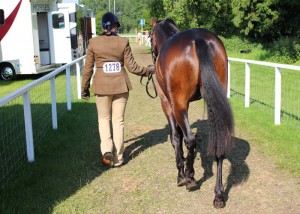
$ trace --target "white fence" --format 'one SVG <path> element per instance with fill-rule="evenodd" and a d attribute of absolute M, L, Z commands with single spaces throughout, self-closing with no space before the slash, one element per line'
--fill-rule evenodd
<path fill-rule="evenodd" d="M 250 95 L 251 89 L 250 85 L 251 74 L 250 65 L 260 65 L 264 66 L 273 67 L 274 69 L 274 104 L 274 121 L 275 125 L 280 125 L 281 123 L 281 117 L 282 109 L 281 111 L 282 97 L 282 74 L 281 69 L 286 69 L 300 71 L 300 66 L 297 66 L 282 64 L 273 63 L 260 61 L 248 60 L 243 59 L 231 58 L 229 56 L 228 61 L 229 72 L 228 85 L 228 92 L 227 96 L 229 99 L 230 95 L 231 84 L 230 80 L 232 79 L 231 74 L 231 62 L 241 62 L 245 64 L 245 70 L 244 81 L 245 83 L 244 88 L 245 106 L 247 109 L 250 105 L 250 101 L 251 97 Z M 300 85 L 297 84 L 292 87 L 294 87 L 300 91 Z M 300 105 L 295 107 L 296 108 L 300 109 Z M 295 94 L 296 92 L 298 90 L 295 90 Z"/>
<path fill-rule="evenodd" d="M 63 66 L 56 69 L 50 73 L 44 76 L 0 99 L 0 175 L 0 190 L 11 177 L 18 172 L 18 170 L 26 161 L 31 162 L 35 160 L 34 149 L 34 145 L 42 141 L 41 137 L 50 129 L 58 129 L 58 114 L 65 111 L 71 110 L 72 106 L 72 98 L 77 99 L 81 99 L 81 92 L 80 73 L 85 55 L 69 64 Z"/>

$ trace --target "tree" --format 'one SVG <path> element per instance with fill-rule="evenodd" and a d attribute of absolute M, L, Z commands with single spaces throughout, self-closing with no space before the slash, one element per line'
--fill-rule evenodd
<path fill-rule="evenodd" d="M 184 30 L 195 27 L 204 27 L 209 29 L 219 34 L 227 34 L 233 31 L 234 27 L 231 20 L 232 19 L 231 6 L 231 0 L 180 0 L 176 1 L 172 0 L 152 0 L 150 6 L 152 16 L 161 19 L 168 18 L 172 18 L 181 30 Z"/>
<path fill-rule="evenodd" d="M 166 16 L 165 10 L 164 9 L 163 0 L 150 0 L 149 6 L 150 12 L 150 16 L 158 20 L 164 19 Z"/>
<path fill-rule="evenodd" d="M 251 38 L 258 39 L 273 37 L 276 32 L 272 28 L 279 20 L 279 13 L 273 6 L 275 0 L 263 0 L 265 1 L 257 0 L 232 0 L 232 8 L 234 17 L 233 20 L 234 25 L 239 28 L 242 34 Z"/>
<path fill-rule="evenodd" d="M 280 0 L 274 0 L 274 6 L 279 12 L 279 18 L 280 22 L 278 23 L 276 27 L 280 33 L 279 37 L 280 36 L 288 36 L 299 37 L 300 35 L 300 25 L 299 27 L 300 19 L 300 12 L 299 14 L 300 8 L 300 1 L 298 0 L 284 0 L 278 1 Z"/>
<path fill-rule="evenodd" d="M 150 16 L 150 12 L 147 0 L 132 1 L 130 0 L 110 0 L 111 12 L 115 12 L 115 13 L 118 17 L 121 26 L 119 29 L 119 33 L 135 32 L 140 26 L 137 21 L 144 18 L 146 22 L 150 28 L 149 24 Z M 109 10 L 109 0 L 80 0 L 80 4 L 84 4 L 89 8 L 93 9 L 96 18 L 97 30 L 97 34 L 102 32 L 101 23 L 101 18 L 103 14 Z M 113 2 L 115 2 L 115 11 L 114 10 L 114 6 Z"/>
<path fill-rule="evenodd" d="M 195 0 L 191 0 L 193 1 L 189 1 L 188 10 L 192 15 L 192 21 L 191 19 L 192 27 L 203 27 L 208 29 L 220 35 L 225 35 L 230 34 L 234 32 L 235 28 L 232 23 L 232 17 L 231 0 L 216 0 L 212 1 L 200 0 L 201 1 Z"/>
<path fill-rule="evenodd" d="M 141 19 L 145 19 L 145 25 L 142 29 L 151 29 L 149 22 L 151 17 L 161 20 L 167 18 L 172 18 L 181 30 L 184 30 L 195 27 L 204 27 L 222 36 L 237 34 L 249 38 L 255 39 L 259 41 L 270 41 L 285 36 L 300 36 L 300 0 L 141 0 L 137 1 L 125 0 L 115 0 L 116 8 L 116 13 L 121 24 L 119 31 L 121 33 L 134 33 L 141 28 L 138 22 Z M 92 8 L 96 17 L 97 29 L 97 33 L 102 31 L 101 26 L 101 18 L 103 14 L 109 10 L 108 0 L 81 0 L 79 4 L 85 4 L 88 8 Z M 113 8 L 113 0 L 111 0 L 111 8 Z"/>
<path fill-rule="evenodd" d="M 297 0 L 254 0 L 232 0 L 233 15 L 234 15 L 233 21 L 234 25 L 238 28 L 243 35 L 251 38 L 258 39 L 264 41 L 270 41 L 283 36 L 296 36 L 300 34 L 299 30 L 300 14 L 299 15 L 300 7 L 300 2 Z"/>

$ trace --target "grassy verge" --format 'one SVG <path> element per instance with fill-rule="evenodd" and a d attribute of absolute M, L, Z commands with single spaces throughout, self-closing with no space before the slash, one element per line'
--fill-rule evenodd
<path fill-rule="evenodd" d="M 30 83 L 33 80 L 29 80 L 13 81 L 6 81 L 0 80 L 0 86 L 1 88 L 0 93 L 0 97 L 3 97 L 12 92 Z"/>
<path fill-rule="evenodd" d="M 236 128 L 254 141 L 258 145 L 262 152 L 268 156 L 270 156 L 279 167 L 288 171 L 292 173 L 298 177 L 300 177 L 300 134 L 299 136 L 300 130 L 299 122 L 295 122 L 294 124 L 284 124 L 277 126 L 274 125 L 273 115 L 267 113 L 262 112 L 259 108 L 251 106 L 249 108 L 245 108 L 244 105 L 243 100 L 234 98 L 230 100 L 234 112 Z"/>
<path fill-rule="evenodd" d="M 256 60 L 272 62 L 276 63 L 289 64 L 300 65 L 299 50 L 299 42 L 297 42 L 298 38 L 283 38 L 278 41 L 273 42 L 268 44 L 263 44 L 252 42 L 246 39 L 242 39 L 237 37 L 233 37 L 231 38 L 221 38 L 225 45 L 228 55 L 231 57 Z"/>
<path fill-rule="evenodd" d="M 55 203 L 58 203 L 66 198 L 66 195 L 71 195 L 83 186 L 101 174 L 105 169 L 100 167 L 99 154 L 99 137 L 97 131 L 97 126 L 96 111 L 94 103 L 82 103 L 80 102 L 73 105 L 73 112 L 67 112 L 63 117 L 59 119 L 59 130 L 50 131 L 40 144 L 35 147 L 35 162 L 26 165 L 20 172 L 16 179 L 1 192 L 0 213 L 50 213 Z"/>
<path fill-rule="evenodd" d="M 1 87 L 0 94 L 0 98 L 5 96 L 14 91 L 30 83 L 36 79 L 37 79 L 46 74 L 47 73 L 41 73 L 43 74 L 29 75 L 19 75 L 16 80 L 8 81 L 0 80 L 0 89 Z"/>

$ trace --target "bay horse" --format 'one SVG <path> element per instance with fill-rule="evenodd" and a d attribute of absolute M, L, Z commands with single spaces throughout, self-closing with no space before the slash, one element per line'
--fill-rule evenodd
<path fill-rule="evenodd" d="M 228 60 L 224 45 L 218 37 L 208 30 L 201 28 L 196 28 L 184 31 L 180 31 L 172 19 L 168 19 L 158 22 L 152 18 L 152 37 L 151 41 L 153 58 L 156 67 L 155 80 L 158 94 L 159 94 L 163 111 L 168 121 L 170 128 L 170 135 L 171 143 L 175 150 L 176 164 L 178 170 L 177 185 L 181 187 L 185 185 L 187 190 L 191 191 L 197 187 L 197 183 L 194 178 L 194 163 L 196 143 L 195 136 L 192 132 L 189 124 L 188 115 L 189 103 L 196 100 L 203 98 L 207 106 L 208 118 L 209 138 L 208 155 L 214 155 L 217 163 L 217 175 L 215 189 L 214 187 L 215 197 L 213 203 L 215 208 L 221 208 L 225 206 L 224 191 L 224 187 L 222 181 L 222 164 L 226 154 L 232 148 L 234 136 L 234 129 L 233 114 L 226 95 L 227 91 L 228 67 Z M 183 139 L 187 149 L 186 166 L 184 166 Z"/>

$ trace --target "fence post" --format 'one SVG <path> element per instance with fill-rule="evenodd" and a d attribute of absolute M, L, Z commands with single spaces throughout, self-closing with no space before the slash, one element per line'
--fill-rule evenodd
<path fill-rule="evenodd" d="M 51 78 L 50 77 L 51 91 L 51 98 L 52 114 L 52 125 L 53 129 L 57 129 L 58 127 L 57 116 L 57 112 L 56 95 L 56 91 L 55 80 L 55 76 Z"/>
<path fill-rule="evenodd" d="M 70 73 L 70 66 L 66 68 L 66 79 L 67 95 L 67 110 L 71 110 L 71 88 Z"/>
<path fill-rule="evenodd" d="M 230 87 L 231 81 L 230 83 L 231 75 L 230 66 L 230 62 L 228 59 L 228 81 L 227 85 L 228 83 L 227 88 L 227 98 L 230 98 Z"/>
<path fill-rule="evenodd" d="M 250 103 L 250 67 L 249 63 L 245 63 L 245 107 L 249 107 Z"/>
<path fill-rule="evenodd" d="M 276 67 L 275 68 L 275 101 L 274 106 L 275 104 L 274 113 L 274 119 L 275 125 L 280 125 L 281 123 L 281 72 L 280 68 Z"/>
<path fill-rule="evenodd" d="M 26 135 L 26 139 L 27 155 L 28 162 L 33 162 L 34 160 L 34 148 L 33 139 L 32 120 L 31 110 L 30 101 L 30 96 L 28 91 L 26 92 L 25 92 L 23 96 L 24 110 L 24 118 Z"/>
<path fill-rule="evenodd" d="M 76 62 L 76 70 L 77 86 L 77 98 L 80 99 L 81 99 L 81 84 L 80 71 L 80 67 L 79 62 Z"/>

